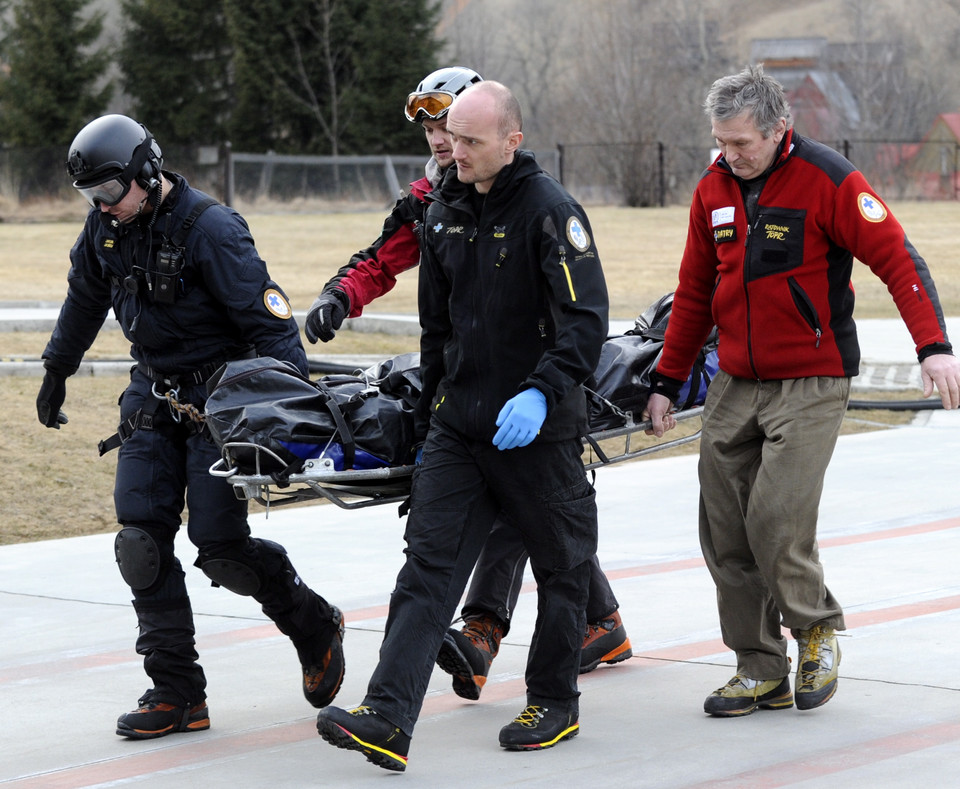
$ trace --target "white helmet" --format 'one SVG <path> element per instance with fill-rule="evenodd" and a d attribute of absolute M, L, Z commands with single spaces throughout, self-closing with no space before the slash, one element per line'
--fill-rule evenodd
<path fill-rule="evenodd" d="M 407 96 L 404 112 L 408 120 L 421 123 L 425 118 L 437 120 L 445 116 L 457 95 L 474 83 L 482 81 L 482 77 L 476 72 L 465 67 L 456 66 L 443 68 L 433 72 L 422 80 L 415 91 Z"/>

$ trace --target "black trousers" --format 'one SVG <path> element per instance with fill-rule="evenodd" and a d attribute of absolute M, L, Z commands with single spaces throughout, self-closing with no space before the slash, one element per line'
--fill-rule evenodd
<path fill-rule="evenodd" d="M 221 457 L 218 448 L 206 437 L 190 427 L 185 416 L 178 422 L 164 401 L 154 412 L 153 429 L 139 429 L 120 447 L 115 482 L 114 499 L 119 524 L 141 528 L 155 540 L 161 558 L 157 581 L 148 588 L 132 589 L 139 628 L 136 650 L 144 659 L 144 667 L 153 684 L 153 700 L 177 704 L 197 703 L 205 699 L 206 678 L 197 658 L 193 617 L 182 567 L 173 552 L 185 504 L 189 511 L 187 534 L 202 556 L 226 556 L 248 566 L 261 582 L 254 596 L 264 612 L 292 639 L 303 661 L 318 632 L 332 630 L 330 605 L 301 581 L 281 545 L 251 537 L 246 502 L 237 499 L 229 483 L 209 474 L 209 468 Z M 152 382 L 137 370 L 121 400 L 121 421 L 145 405 L 152 406 Z M 180 401 L 202 407 L 205 390 L 200 386 L 181 390 Z"/>
<path fill-rule="evenodd" d="M 477 562 L 461 612 L 462 617 L 480 614 L 494 614 L 505 624 L 504 633 L 508 632 L 522 586 L 524 571 L 528 557 L 524 544 L 522 532 L 502 517 L 498 517 L 488 537 Z M 587 622 L 597 622 L 609 616 L 619 608 L 619 603 L 600 565 L 598 557 L 594 554 L 589 561 L 589 589 L 586 611 Z"/>
<path fill-rule="evenodd" d="M 364 702 L 412 736 L 439 648 L 476 561 L 499 512 L 519 528 L 538 586 L 538 615 L 526 669 L 527 701 L 561 709 L 577 710 L 579 659 L 586 619 L 590 559 L 597 547 L 597 516 L 595 492 L 583 469 L 580 440 L 534 444 L 502 452 L 488 442 L 471 441 L 434 419 L 424 447 L 423 462 L 415 474 L 405 535 L 407 556 L 392 593 L 380 661 L 370 681 Z"/>

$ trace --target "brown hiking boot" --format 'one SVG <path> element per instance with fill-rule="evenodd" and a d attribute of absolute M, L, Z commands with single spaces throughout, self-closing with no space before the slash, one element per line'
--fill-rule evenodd
<path fill-rule="evenodd" d="M 331 606 L 333 613 L 333 622 L 337 627 L 331 638 L 327 649 L 318 661 L 302 665 L 303 680 L 302 685 L 304 696 L 309 703 L 316 708 L 323 708 L 331 703 L 339 691 L 344 678 L 345 666 L 342 644 L 344 633 L 343 613 L 336 606 Z"/>
<path fill-rule="evenodd" d="M 452 628 L 447 631 L 437 657 L 437 665 L 446 672 L 453 675 L 453 691 L 460 697 L 471 700 L 477 700 L 488 675 L 491 663 L 498 653 L 500 644 L 505 628 L 504 624 L 495 616 L 484 614 L 463 619 L 464 625 L 460 631 Z"/>
<path fill-rule="evenodd" d="M 138 702 L 138 709 L 121 715 L 117 723 L 116 735 L 133 739 L 148 739 L 161 737 L 172 733 L 201 731 L 209 729 L 210 723 L 206 702 L 182 706 L 151 700 L 152 691 L 148 691 Z"/>
<path fill-rule="evenodd" d="M 625 630 L 619 611 L 615 611 L 611 616 L 594 623 L 588 623 L 581 653 L 579 673 L 588 673 L 603 663 L 615 664 L 633 657 L 631 644 Z"/>

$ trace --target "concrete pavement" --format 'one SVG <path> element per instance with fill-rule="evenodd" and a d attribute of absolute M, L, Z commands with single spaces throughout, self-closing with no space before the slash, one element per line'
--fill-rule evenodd
<path fill-rule="evenodd" d="M 0 547 L 0 707 L 5 725 L 0 744 L 0 786 L 60 789 L 83 787 L 373 787 L 387 781 L 414 787 L 733 787 L 955 787 L 960 750 L 960 583 L 956 563 L 960 541 L 960 499 L 956 484 L 960 443 L 960 412 L 925 411 L 909 426 L 841 438 L 827 478 L 821 508 L 820 547 L 828 584 L 847 612 L 839 691 L 830 703 L 815 711 L 760 711 L 743 719 L 715 720 L 702 714 L 702 699 L 732 675 L 735 661 L 720 639 L 712 582 L 703 566 L 696 534 L 696 457 L 659 457 L 599 469 L 596 476 L 601 527 L 599 556 L 619 599 L 635 657 L 581 677 L 581 735 L 541 753 L 508 753 L 498 747 L 497 733 L 524 705 L 523 671 L 535 614 L 535 588 L 528 577 L 513 624 L 479 702 L 466 702 L 452 694 L 448 675 L 435 670 L 404 775 L 384 772 L 356 753 L 336 750 L 316 736 L 315 711 L 301 698 L 296 653 L 251 600 L 213 588 L 190 563 L 195 554 L 183 536 L 180 546 L 196 617 L 199 651 L 209 679 L 210 731 L 132 743 L 114 735 L 116 717 L 131 708 L 148 684 L 133 646 L 137 629 L 127 590 L 115 568 L 112 534 Z M 251 506 L 253 534 L 283 543 L 308 583 L 345 611 L 347 674 L 337 705 L 359 703 L 377 658 L 390 590 L 403 558 L 402 523 L 393 504 L 346 512 L 326 503 L 267 512 L 255 503 Z M 880 367 L 909 363 L 911 348 L 892 326 L 863 327 L 864 359 L 876 359 Z M 34 491 L 7 491 L 6 497 L 47 495 L 40 479 Z"/>

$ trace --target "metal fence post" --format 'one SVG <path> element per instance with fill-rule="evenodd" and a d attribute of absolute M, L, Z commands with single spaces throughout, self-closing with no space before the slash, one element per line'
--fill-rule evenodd
<path fill-rule="evenodd" d="M 232 207 L 234 198 L 234 166 L 232 150 L 232 145 L 229 141 L 225 141 L 223 146 L 224 164 L 224 204 L 229 207 Z"/>

